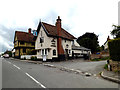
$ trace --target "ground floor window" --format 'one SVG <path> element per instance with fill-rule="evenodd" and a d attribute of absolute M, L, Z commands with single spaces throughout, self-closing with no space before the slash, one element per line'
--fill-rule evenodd
<path fill-rule="evenodd" d="M 54 48 L 53 52 L 53 56 L 56 56 L 56 50 Z"/>
<path fill-rule="evenodd" d="M 26 49 L 24 47 L 23 49 L 23 53 L 26 53 Z"/>
<path fill-rule="evenodd" d="M 41 49 L 41 55 L 48 55 L 48 49 Z"/>

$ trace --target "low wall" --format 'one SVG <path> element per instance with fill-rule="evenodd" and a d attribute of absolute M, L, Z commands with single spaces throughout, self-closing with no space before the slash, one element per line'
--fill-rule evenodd
<path fill-rule="evenodd" d="M 114 61 L 110 60 L 109 66 L 110 64 L 112 71 L 119 71 L 120 73 L 120 61 Z"/>
<path fill-rule="evenodd" d="M 21 55 L 21 59 L 27 58 L 25 59 L 31 59 L 32 56 L 36 56 L 37 58 L 37 55 Z"/>

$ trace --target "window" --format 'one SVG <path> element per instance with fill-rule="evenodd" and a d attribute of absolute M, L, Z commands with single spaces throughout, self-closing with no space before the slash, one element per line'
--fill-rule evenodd
<path fill-rule="evenodd" d="M 72 45 L 74 45 L 74 41 L 72 41 Z"/>
<path fill-rule="evenodd" d="M 56 56 L 56 50 L 54 48 L 53 52 L 53 56 Z"/>
<path fill-rule="evenodd" d="M 35 44 L 33 41 L 32 43 L 33 47 Z"/>
<path fill-rule="evenodd" d="M 67 44 L 66 47 L 67 48 L 70 46 Z"/>
<path fill-rule="evenodd" d="M 24 42 L 20 42 L 20 44 L 24 44 Z"/>
<path fill-rule="evenodd" d="M 69 50 L 69 54 L 71 54 L 71 50 Z"/>
<path fill-rule="evenodd" d="M 41 51 L 41 55 L 47 55 L 48 53 L 47 54 L 47 49 L 42 49 Z"/>
<path fill-rule="evenodd" d="M 66 39 L 65 42 L 66 44 Z"/>
<path fill-rule="evenodd" d="M 47 55 L 47 49 L 45 49 L 45 55 Z"/>
<path fill-rule="evenodd" d="M 40 37 L 40 43 L 43 43 L 44 41 L 44 37 Z"/>
<path fill-rule="evenodd" d="M 26 53 L 26 49 L 24 47 L 23 49 L 23 53 Z"/>
<path fill-rule="evenodd" d="M 44 49 L 41 50 L 41 55 L 44 55 Z"/>

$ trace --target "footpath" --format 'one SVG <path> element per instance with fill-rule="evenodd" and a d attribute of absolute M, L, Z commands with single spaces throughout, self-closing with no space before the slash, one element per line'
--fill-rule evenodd
<path fill-rule="evenodd" d="M 54 62 L 46 62 L 38 61 L 26 60 L 14 59 L 12 58 L 10 59 L 23 61 L 25 62 L 37 64 L 41 64 L 48 67 L 54 68 L 58 68 L 60 70 L 65 71 L 70 73 L 74 73 L 84 75 L 89 77 L 90 76 L 96 76 L 101 72 L 100 76 L 105 79 L 115 82 L 120 84 L 120 74 L 112 72 L 113 71 L 108 71 L 104 69 L 103 68 L 103 67 L 106 63 L 106 61 L 97 61 L 95 62 L 86 60 L 88 61 L 86 61 L 82 59 L 80 60 L 70 60 L 66 61 Z M 83 68 L 84 67 L 86 68 Z"/>

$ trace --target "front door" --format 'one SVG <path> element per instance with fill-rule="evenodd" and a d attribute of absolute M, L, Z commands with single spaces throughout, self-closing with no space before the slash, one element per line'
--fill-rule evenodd
<path fill-rule="evenodd" d="M 69 54 L 68 53 L 68 49 L 65 49 L 66 53 L 65 56 L 66 60 L 68 60 Z"/>
<path fill-rule="evenodd" d="M 43 61 L 46 61 L 46 55 L 43 55 Z"/>

